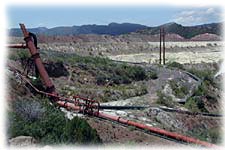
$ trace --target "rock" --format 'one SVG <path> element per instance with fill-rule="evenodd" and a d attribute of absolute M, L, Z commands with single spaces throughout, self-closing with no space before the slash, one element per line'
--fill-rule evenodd
<path fill-rule="evenodd" d="M 30 136 L 20 136 L 13 138 L 9 140 L 9 145 L 12 146 L 22 146 L 20 147 L 27 146 L 36 146 L 37 141 L 32 137 Z"/>

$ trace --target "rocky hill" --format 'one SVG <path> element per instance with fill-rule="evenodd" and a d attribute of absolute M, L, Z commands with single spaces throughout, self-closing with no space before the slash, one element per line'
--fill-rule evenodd
<path fill-rule="evenodd" d="M 111 23 L 107 25 L 94 25 L 96 24 L 91 25 L 73 26 L 62 26 L 58 27 L 50 28 L 49 29 L 44 27 L 33 28 L 29 29 L 29 31 L 35 33 L 35 34 L 51 36 L 66 36 L 70 35 L 89 34 L 100 34 L 117 35 L 124 34 L 137 31 L 138 30 L 147 28 L 147 26 L 141 25 L 140 24 L 124 23 L 120 24 L 116 23 Z M 14 28 L 9 30 L 9 35 L 12 36 L 21 36 L 22 34 L 20 29 L 18 28 Z"/>
<path fill-rule="evenodd" d="M 165 30 L 166 34 L 166 41 L 218 41 L 222 40 L 222 33 L 221 31 L 222 27 L 222 23 L 217 23 L 207 24 L 195 26 L 183 26 L 179 24 L 175 23 L 170 23 L 155 27 L 148 27 L 143 25 L 127 23 L 120 24 L 116 23 L 111 23 L 108 25 L 87 25 L 67 27 L 61 27 L 49 28 L 42 27 L 34 28 L 30 28 L 29 31 L 37 34 L 40 40 L 38 41 L 53 42 L 111 42 L 146 42 L 150 41 L 152 42 L 159 41 L 159 31 L 162 26 Z M 14 28 L 9 30 L 9 36 L 19 37 L 22 36 L 21 30 L 18 28 Z"/>
<path fill-rule="evenodd" d="M 207 24 L 192 26 L 183 26 L 180 24 L 178 24 L 173 22 L 171 23 L 164 24 L 156 27 L 149 27 L 149 28 L 137 31 L 137 33 L 146 34 L 154 35 L 159 33 L 160 28 L 164 28 L 166 33 L 170 33 L 177 34 L 187 39 L 190 39 L 195 36 L 201 34 L 209 33 L 212 34 L 221 35 L 222 33 L 221 31 L 222 27 L 222 23 L 215 23 Z"/>

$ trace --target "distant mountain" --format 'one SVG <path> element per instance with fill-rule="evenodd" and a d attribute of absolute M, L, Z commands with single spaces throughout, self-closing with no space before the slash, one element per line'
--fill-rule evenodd
<path fill-rule="evenodd" d="M 215 23 L 207 24 L 192 26 L 183 26 L 179 24 L 173 22 L 165 24 L 155 27 L 149 27 L 145 29 L 141 30 L 139 30 L 135 33 L 145 34 L 149 34 L 152 35 L 159 34 L 159 31 L 162 26 L 164 28 L 166 33 L 169 34 L 167 33 L 173 34 L 177 34 L 187 39 L 189 39 L 198 35 L 207 33 L 211 34 L 215 34 L 221 36 L 222 32 L 222 23 Z"/>
<path fill-rule="evenodd" d="M 101 35 L 105 34 L 107 35 L 111 35 L 134 34 L 151 35 L 155 35 L 159 34 L 159 31 L 162 26 L 165 30 L 166 34 L 171 34 L 178 35 L 182 38 L 186 39 L 190 39 L 196 36 L 203 34 L 209 34 L 208 36 L 214 35 L 221 36 L 222 32 L 222 23 L 215 23 L 207 24 L 192 26 L 183 26 L 174 22 L 170 22 L 172 23 L 169 23 L 154 27 L 149 27 L 142 25 L 139 24 L 125 23 L 120 24 L 116 23 L 111 23 L 107 25 L 93 25 L 71 26 L 64 26 L 52 28 L 39 27 L 37 28 L 30 28 L 29 31 L 35 33 L 39 35 L 52 36 L 68 36 L 86 34 L 94 34 Z M 14 28 L 9 30 L 9 35 L 12 36 L 22 36 L 22 31 L 18 28 Z M 206 37 L 204 36 L 199 36 L 202 37 Z"/>
<path fill-rule="evenodd" d="M 147 26 L 141 25 L 140 24 L 124 23 L 120 24 L 116 23 L 111 23 L 107 25 L 87 25 L 67 27 L 58 27 L 47 29 L 49 28 L 42 27 L 34 28 L 30 28 L 29 31 L 39 35 L 56 36 L 66 36 L 70 35 L 89 34 L 101 34 L 116 35 L 125 34 L 139 30 L 147 28 Z M 9 30 L 9 35 L 12 36 L 22 36 L 22 33 L 20 29 L 18 28 L 14 28 Z"/>
<path fill-rule="evenodd" d="M 45 27 L 39 27 L 37 28 L 29 28 L 29 32 L 35 33 L 36 34 L 40 34 L 46 32 L 48 29 Z M 13 29 L 9 29 L 9 35 L 12 36 L 16 36 L 17 37 L 22 36 L 22 32 L 20 28 L 11 28 Z"/>

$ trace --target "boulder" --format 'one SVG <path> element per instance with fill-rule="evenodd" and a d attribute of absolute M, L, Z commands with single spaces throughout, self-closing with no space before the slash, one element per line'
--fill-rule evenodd
<path fill-rule="evenodd" d="M 20 136 L 13 138 L 9 140 L 9 145 L 12 146 L 22 146 L 20 147 L 27 146 L 36 146 L 37 141 L 32 137 L 30 136 Z"/>

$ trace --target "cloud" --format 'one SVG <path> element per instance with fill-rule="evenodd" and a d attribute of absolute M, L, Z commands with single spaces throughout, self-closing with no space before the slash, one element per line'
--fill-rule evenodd
<path fill-rule="evenodd" d="M 206 10 L 206 14 L 211 14 L 215 13 L 215 12 L 214 8 L 209 8 Z"/>
<path fill-rule="evenodd" d="M 194 25 L 208 23 L 213 22 L 217 22 L 222 21 L 222 13 L 217 9 L 210 7 L 212 8 L 201 8 L 197 9 L 187 10 L 182 11 L 175 15 L 173 17 L 172 21 L 179 23 L 183 25 Z"/>

